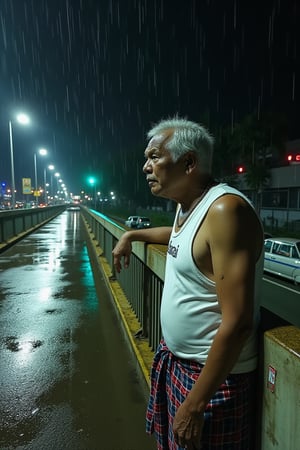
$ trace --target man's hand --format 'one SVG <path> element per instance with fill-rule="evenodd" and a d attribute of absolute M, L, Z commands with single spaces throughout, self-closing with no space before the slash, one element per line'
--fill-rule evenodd
<path fill-rule="evenodd" d="M 119 274 L 122 268 L 122 263 L 121 265 L 122 256 L 124 259 L 124 268 L 128 268 L 130 261 L 130 256 L 132 252 L 132 247 L 131 242 L 128 238 L 126 233 L 124 233 L 114 248 L 112 252 L 113 256 L 113 262 L 115 269 Z"/>
<path fill-rule="evenodd" d="M 121 262 L 124 257 L 124 262 L 123 267 L 128 268 L 130 261 L 130 256 L 132 252 L 132 242 L 136 241 L 149 243 L 156 244 L 160 244 L 167 245 L 169 240 L 172 228 L 167 226 L 163 227 L 156 227 L 148 229 L 129 230 L 124 233 L 115 247 L 112 252 L 113 256 L 113 263 L 115 268 L 118 273 L 120 273 L 122 266 Z"/>
<path fill-rule="evenodd" d="M 191 413 L 186 406 L 185 402 L 183 402 L 178 409 L 176 413 L 174 418 L 173 429 L 175 441 L 179 446 L 184 447 L 189 450 L 201 450 L 201 443 L 200 443 L 203 425 L 204 423 L 204 413 Z"/>

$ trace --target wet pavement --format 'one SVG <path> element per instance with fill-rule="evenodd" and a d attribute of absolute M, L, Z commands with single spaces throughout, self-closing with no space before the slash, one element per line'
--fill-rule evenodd
<path fill-rule="evenodd" d="M 146 401 L 145 388 L 138 375 L 136 362 L 129 349 L 100 274 L 94 278 L 88 255 L 85 231 L 78 212 L 66 211 L 43 227 L 0 255 L 0 450 L 21 449 L 52 450 L 152 450 L 156 448 L 152 439 L 144 434 Z"/>

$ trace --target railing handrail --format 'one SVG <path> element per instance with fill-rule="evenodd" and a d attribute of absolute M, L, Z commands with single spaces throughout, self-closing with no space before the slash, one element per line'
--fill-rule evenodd
<path fill-rule="evenodd" d="M 112 258 L 112 251 L 117 242 L 125 231 L 124 227 L 121 226 L 100 212 L 83 207 L 81 211 L 95 238 L 102 250 L 103 254 L 111 268 L 113 278 L 117 279 L 140 323 L 143 331 L 143 335 L 148 339 L 150 347 L 154 350 L 157 346 L 161 337 L 160 320 L 160 307 L 161 295 L 164 281 L 166 246 L 149 244 L 144 242 L 132 242 L 132 254 L 130 260 L 130 264 L 127 270 L 122 270 L 120 274 L 115 273 Z"/>

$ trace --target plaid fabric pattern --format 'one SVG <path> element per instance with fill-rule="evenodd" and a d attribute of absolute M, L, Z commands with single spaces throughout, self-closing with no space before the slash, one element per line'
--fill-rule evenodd
<path fill-rule="evenodd" d="M 253 419 L 254 393 L 254 373 L 247 374 L 229 375 L 208 404 L 205 413 L 205 421 L 201 440 L 202 450 L 254 450 L 251 441 L 253 437 L 253 430 L 251 424 Z M 155 433 L 158 450 L 180 450 L 184 448 L 175 444 L 172 427 L 176 410 L 186 397 L 200 373 L 203 366 L 197 363 L 177 358 L 169 351 L 163 339 L 157 350 L 153 363 L 151 374 L 151 388 L 146 417 L 146 432 L 150 434 Z"/>

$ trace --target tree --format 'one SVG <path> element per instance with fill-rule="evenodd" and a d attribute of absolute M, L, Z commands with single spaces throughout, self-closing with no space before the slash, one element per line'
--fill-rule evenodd
<path fill-rule="evenodd" d="M 234 175 L 238 166 L 244 167 L 246 173 L 244 178 L 248 186 L 253 192 L 255 205 L 259 210 L 262 190 L 270 177 L 269 167 L 278 164 L 284 155 L 287 125 L 286 118 L 284 115 L 275 113 L 263 113 L 259 120 L 255 114 L 246 116 L 240 123 L 236 123 L 233 127 L 227 127 L 222 129 L 218 135 L 214 162 L 217 169 L 222 180 L 233 178 L 231 184 L 235 185 L 238 178 Z"/>
<path fill-rule="evenodd" d="M 261 205 L 261 200 L 263 188 L 265 187 L 268 182 L 270 178 L 270 170 L 264 163 L 264 161 L 259 161 L 255 164 L 250 164 L 245 174 L 245 179 L 248 186 L 253 192 L 253 202 L 258 212 L 260 211 Z"/>

